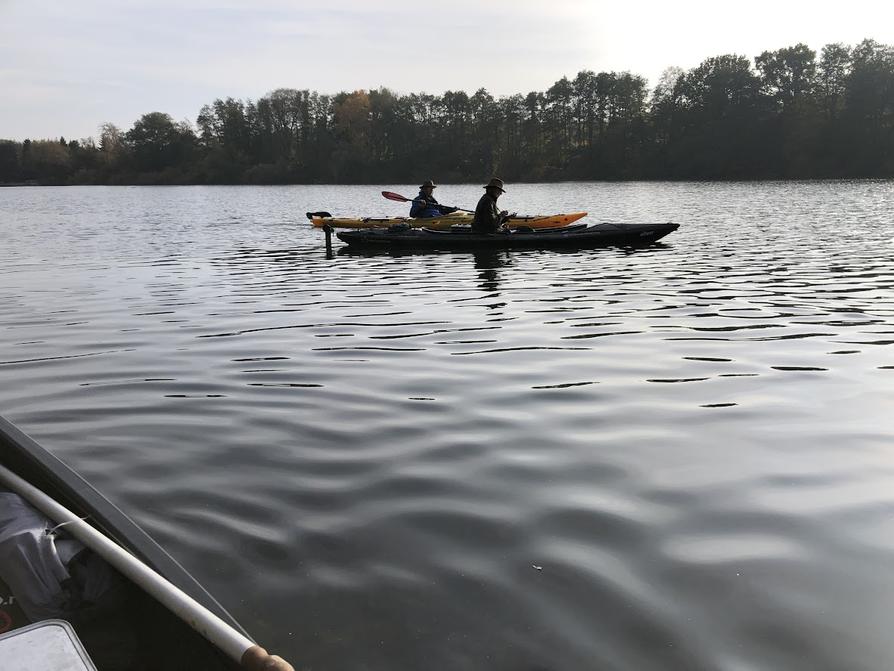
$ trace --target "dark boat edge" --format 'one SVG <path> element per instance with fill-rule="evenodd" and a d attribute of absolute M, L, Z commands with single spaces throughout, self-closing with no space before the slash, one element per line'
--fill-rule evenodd
<path fill-rule="evenodd" d="M 194 577 L 135 522 L 69 466 L 7 420 L 0 416 L 0 440 L 4 446 L 2 462 L 19 475 L 42 489 L 40 480 L 47 481 L 54 491 L 54 495 L 62 498 L 62 503 L 88 514 L 93 524 L 176 586 L 188 594 L 229 624 L 247 636 L 248 634 L 235 619 Z"/>
<path fill-rule="evenodd" d="M 194 577 L 135 522 L 68 465 L 6 419 L 0 417 L 0 463 L 65 506 L 87 517 L 87 521 L 232 627 L 247 637 L 252 638 L 238 622 Z M 222 668 L 240 668 L 233 664 L 212 644 L 192 632 L 185 635 L 184 641 L 200 641 L 202 645 L 214 650 L 214 656 Z M 184 632 L 189 629 L 185 622 L 181 624 Z M 170 618 L 178 619 L 171 613 Z"/>

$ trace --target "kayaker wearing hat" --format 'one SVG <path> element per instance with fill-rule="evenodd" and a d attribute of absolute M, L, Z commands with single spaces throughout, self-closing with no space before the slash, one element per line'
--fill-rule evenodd
<path fill-rule="evenodd" d="M 502 225 L 509 215 L 506 210 L 499 210 L 497 206 L 497 200 L 501 194 L 505 192 L 503 180 L 493 177 L 485 187 L 485 193 L 480 199 L 476 207 L 472 227 L 473 233 L 495 233 L 501 230 Z"/>
<path fill-rule="evenodd" d="M 412 202 L 409 217 L 422 218 L 436 217 L 455 212 L 457 208 L 448 206 L 440 205 L 433 195 L 433 190 L 437 187 L 432 180 L 427 180 L 421 185 L 419 195 Z"/>

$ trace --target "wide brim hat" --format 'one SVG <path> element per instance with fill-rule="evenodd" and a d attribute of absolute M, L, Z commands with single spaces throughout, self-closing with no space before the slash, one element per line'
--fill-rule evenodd
<path fill-rule="evenodd" d="M 505 193 L 505 189 L 503 187 L 504 184 L 502 179 L 497 178 L 492 178 L 487 185 L 484 186 L 485 189 L 492 188 L 498 188 L 501 192 Z"/>
<path fill-rule="evenodd" d="M 424 182 L 419 188 L 421 189 L 428 188 L 437 188 L 433 181 L 429 179 Z"/>

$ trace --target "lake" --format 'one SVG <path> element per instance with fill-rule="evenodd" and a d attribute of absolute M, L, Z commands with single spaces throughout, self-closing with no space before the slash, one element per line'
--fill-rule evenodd
<path fill-rule="evenodd" d="M 308 225 L 304 212 L 323 209 L 339 215 L 403 215 L 409 208 L 381 198 L 382 188 L 414 196 L 414 185 L 243 187 L 84 187 L 0 188 L 0 413 L 66 461 L 135 519 L 207 586 L 258 640 L 302 668 L 320 670 L 542 671 L 631 670 L 880 670 L 894 668 L 894 416 L 894 181 L 857 182 L 508 184 L 500 206 L 528 214 L 588 210 L 587 222 L 678 222 L 680 229 L 650 248 L 403 255 L 324 254 L 322 234 Z M 440 185 L 440 202 L 473 209 L 481 186 Z"/>

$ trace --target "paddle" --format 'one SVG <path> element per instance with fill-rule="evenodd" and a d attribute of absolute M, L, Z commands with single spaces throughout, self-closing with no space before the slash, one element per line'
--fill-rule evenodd
<path fill-rule="evenodd" d="M 387 191 L 381 191 L 382 195 L 387 199 L 400 202 L 412 202 L 413 199 L 407 198 L 399 194 L 393 192 Z M 473 213 L 475 211 L 462 208 L 453 208 L 456 210 L 464 212 Z"/>

